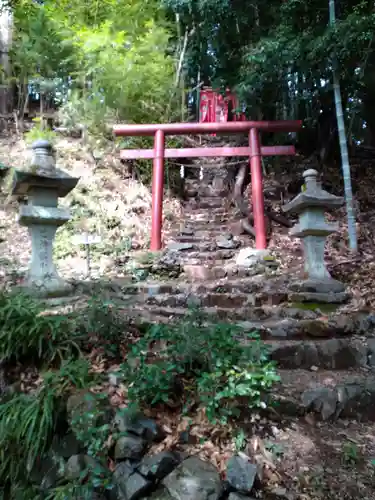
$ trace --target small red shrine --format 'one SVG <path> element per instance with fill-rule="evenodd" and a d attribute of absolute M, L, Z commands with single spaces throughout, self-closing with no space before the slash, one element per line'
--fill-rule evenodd
<path fill-rule="evenodd" d="M 227 121 L 246 121 L 246 116 L 242 113 L 234 113 L 239 107 L 238 99 L 235 94 L 228 89 L 226 91 L 225 95 L 216 91 L 209 87 L 204 87 L 200 92 L 199 115 L 199 122 L 202 123 L 229 122 Z"/>

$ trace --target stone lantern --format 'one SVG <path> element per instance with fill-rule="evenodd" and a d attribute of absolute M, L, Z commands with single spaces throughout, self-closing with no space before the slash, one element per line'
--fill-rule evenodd
<path fill-rule="evenodd" d="M 338 231 L 338 224 L 325 222 L 325 211 L 341 207 L 344 203 L 344 199 L 331 194 L 321 188 L 321 184 L 317 181 L 318 174 L 317 170 L 309 169 L 303 173 L 305 184 L 305 189 L 291 201 L 283 207 L 284 213 L 293 212 L 299 215 L 299 221 L 290 231 L 291 236 L 302 238 L 304 250 L 306 281 L 291 285 L 291 289 L 298 293 L 294 296 L 303 301 L 325 302 L 340 303 L 347 299 L 344 285 L 331 277 L 326 267 L 324 259 L 325 245 L 327 236 Z"/>
<path fill-rule="evenodd" d="M 66 196 L 77 184 L 80 179 L 71 176 L 65 172 L 56 168 L 54 152 L 50 143 L 45 140 L 38 140 L 32 146 L 33 154 L 29 169 L 24 171 L 16 170 L 13 178 L 12 195 L 27 197 L 27 203 L 20 206 L 18 219 L 20 224 L 28 228 L 32 245 L 32 252 L 27 279 L 25 285 L 30 292 L 36 295 L 49 297 L 63 295 L 69 292 L 72 287 L 59 276 L 53 260 L 53 244 L 57 229 L 70 219 L 70 213 L 68 209 L 58 207 L 58 198 Z"/>

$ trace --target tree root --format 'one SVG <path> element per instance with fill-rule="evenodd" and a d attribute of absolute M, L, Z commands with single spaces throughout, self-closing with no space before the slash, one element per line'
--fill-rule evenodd
<path fill-rule="evenodd" d="M 233 201 L 236 207 L 244 217 L 241 224 L 243 231 L 253 237 L 255 237 L 254 220 L 253 216 L 250 212 L 248 205 L 243 196 L 243 192 L 246 184 L 246 177 L 248 172 L 248 168 L 245 164 L 240 166 L 239 170 L 236 177 L 233 190 Z M 290 228 L 292 227 L 292 223 L 284 216 L 275 212 L 269 205 L 265 210 L 264 213 L 266 221 L 266 229 L 267 237 L 269 238 L 272 232 L 272 221 L 277 223 L 285 227 Z"/>

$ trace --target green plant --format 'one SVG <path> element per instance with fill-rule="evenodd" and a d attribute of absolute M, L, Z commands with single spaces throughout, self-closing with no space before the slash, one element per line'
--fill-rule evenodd
<path fill-rule="evenodd" d="M 354 443 L 353 443 L 349 441 L 344 443 L 342 450 L 344 463 L 350 465 L 354 465 L 358 463 L 360 458 L 358 446 Z"/>
<path fill-rule="evenodd" d="M 82 443 L 86 450 L 86 454 L 95 459 L 93 467 L 87 467 L 81 474 L 80 482 L 83 482 L 93 490 L 99 488 L 102 490 L 111 490 L 113 485 L 107 465 L 108 452 L 111 445 L 121 434 L 117 428 L 109 422 L 108 415 L 107 398 L 107 394 L 85 394 L 86 402 L 90 403 L 90 410 L 76 413 L 71 422 L 71 427 L 78 440 Z M 122 411 L 127 413 L 129 418 L 138 410 L 131 405 Z"/>
<path fill-rule="evenodd" d="M 247 440 L 246 437 L 246 435 L 243 429 L 239 429 L 236 434 L 235 434 L 233 439 L 236 452 L 240 452 L 241 451 L 245 448 Z"/>
<path fill-rule="evenodd" d="M 78 484 L 69 482 L 69 483 L 54 488 L 46 495 L 45 500 L 62 500 L 73 499 L 88 500 L 92 500 L 94 491 L 90 484 Z"/>
<path fill-rule="evenodd" d="M 271 441 L 266 441 L 265 444 L 265 448 L 272 453 L 275 457 L 279 458 L 280 457 L 284 454 L 284 451 L 283 447 L 279 444 Z"/>
<path fill-rule="evenodd" d="M 95 345 L 101 346 L 107 356 L 111 358 L 118 358 L 121 354 L 121 341 L 126 333 L 126 322 L 119 312 L 113 300 L 106 300 L 95 294 L 89 301 L 86 310 L 77 319 L 75 327 L 79 333 L 80 337 L 84 338 L 85 348 L 89 350 Z"/>
<path fill-rule="evenodd" d="M 44 310 L 41 304 L 26 294 L 18 293 L 0 293 L 0 357 L 4 360 L 13 360 L 18 361 L 26 358 L 33 361 L 43 362 L 47 364 L 58 360 L 62 360 L 79 354 L 79 348 L 73 333 L 72 324 L 64 316 L 44 314 Z"/>
<path fill-rule="evenodd" d="M 87 454 L 93 457 L 100 458 L 106 455 L 107 442 L 111 432 L 111 425 L 106 422 L 106 418 L 107 408 L 102 404 L 104 400 L 107 400 L 107 394 L 85 394 L 86 402 L 90 403 L 90 411 L 76 412 L 73 417 L 71 423 L 71 427 L 77 438 L 85 447 L 87 450 Z"/>
<path fill-rule="evenodd" d="M 128 383 L 128 397 L 133 401 L 139 401 L 149 404 L 166 403 L 174 398 L 188 406 L 196 402 L 204 406 L 209 419 L 214 422 L 218 417 L 225 422 L 229 417 L 238 415 L 241 406 L 261 408 L 266 406 L 265 395 L 272 385 L 278 378 L 273 364 L 268 361 L 266 348 L 255 334 L 246 334 L 229 324 L 204 324 L 204 317 L 194 309 L 186 319 L 175 325 L 155 325 L 145 332 L 144 336 L 133 346 L 122 368 L 125 379 Z M 242 336 L 243 343 L 238 340 Z"/>
<path fill-rule="evenodd" d="M 89 363 L 82 359 L 73 361 L 67 361 L 63 363 L 59 370 L 46 372 L 42 376 L 42 382 L 39 388 L 33 393 L 18 393 L 0 403 L 0 483 L 10 482 L 13 484 L 25 477 L 25 471 L 30 473 L 37 461 L 42 458 L 50 443 L 60 412 L 62 403 L 67 394 L 73 389 L 82 389 L 90 384 L 92 377 L 89 372 Z"/>
<path fill-rule="evenodd" d="M 49 140 L 48 141 L 53 144 L 57 141 L 57 133 L 52 130 L 44 125 L 42 119 L 38 117 L 33 119 L 35 125 L 28 131 L 24 134 L 25 140 L 27 144 L 31 144 L 35 141 L 41 139 Z"/>

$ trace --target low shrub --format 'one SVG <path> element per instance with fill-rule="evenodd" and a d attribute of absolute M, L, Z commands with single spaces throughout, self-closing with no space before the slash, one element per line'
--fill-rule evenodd
<path fill-rule="evenodd" d="M 123 375 L 128 385 L 128 397 L 134 402 L 138 401 L 147 404 L 169 403 L 181 401 L 188 407 L 197 402 L 205 407 L 208 418 L 214 422 L 219 418 L 221 422 L 226 422 L 229 417 L 238 415 L 241 407 L 262 408 L 266 406 L 266 394 L 274 382 L 278 380 L 274 364 L 268 360 L 268 353 L 266 347 L 255 333 L 247 334 L 230 324 L 204 324 L 204 317 L 194 310 L 186 320 L 174 325 L 153 325 L 138 342 L 133 345 L 122 368 Z"/>
<path fill-rule="evenodd" d="M 94 346 L 98 346 L 103 350 L 106 357 L 118 359 L 121 355 L 121 341 L 127 332 L 126 327 L 126 322 L 119 313 L 117 308 L 113 301 L 103 299 L 98 295 L 94 295 L 89 301 L 85 310 L 76 321 L 75 328 L 79 337 L 83 342 L 82 344 L 84 349 L 90 351 Z"/>

